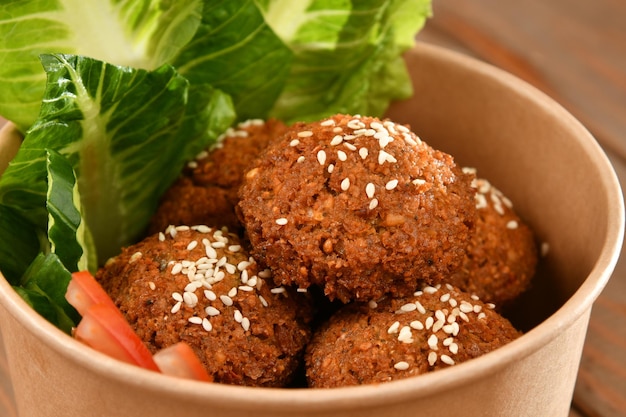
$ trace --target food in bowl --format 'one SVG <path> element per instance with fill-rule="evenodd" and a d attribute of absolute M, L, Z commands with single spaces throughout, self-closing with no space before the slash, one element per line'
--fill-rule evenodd
<path fill-rule="evenodd" d="M 494 304 L 480 302 L 478 297 L 462 291 L 449 284 L 434 286 L 421 286 L 411 297 L 387 298 L 375 303 L 353 303 L 343 307 L 318 329 L 307 347 L 306 358 L 306 376 L 310 387 L 325 388 L 387 382 L 427 373 L 454 365 L 485 354 L 518 338 L 521 334 L 509 321 L 494 310 Z"/>
<path fill-rule="evenodd" d="M 313 284 L 321 286 L 328 297 L 346 302 L 352 300 L 374 300 L 386 294 L 401 296 L 414 293 L 417 282 L 440 283 L 461 264 L 474 224 L 476 211 L 470 175 L 465 174 L 449 155 L 430 147 L 405 126 L 373 117 L 340 114 L 290 129 L 281 139 L 273 141 L 258 160 L 246 173 L 240 192 L 241 219 L 251 243 L 253 255 L 274 270 L 274 278 L 279 282 L 306 288 Z"/>
<path fill-rule="evenodd" d="M 283 387 L 290 384 L 300 364 L 300 357 L 311 333 L 309 324 L 312 318 L 312 309 L 307 296 L 289 288 L 274 286 L 269 270 L 262 269 L 247 253 L 238 236 L 223 229 L 217 229 L 206 226 L 171 226 L 167 230 L 148 237 L 136 244 L 125 248 L 120 255 L 110 259 L 97 273 L 96 278 L 114 301 L 133 329 L 153 353 L 181 342 L 187 343 L 195 352 L 214 382 L 238 385 Z"/>

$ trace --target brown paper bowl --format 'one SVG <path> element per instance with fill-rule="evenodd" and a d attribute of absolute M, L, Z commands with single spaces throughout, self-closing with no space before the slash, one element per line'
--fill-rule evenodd
<path fill-rule="evenodd" d="M 437 47 L 419 45 L 405 55 L 416 87 L 413 99 L 393 105 L 388 115 L 397 122 L 410 123 L 416 132 L 429 143 L 453 154 L 461 165 L 477 167 L 480 172 L 512 199 L 518 212 L 531 224 L 541 242 L 549 243 L 549 254 L 541 261 L 535 285 L 512 313 L 512 320 L 528 331 L 523 337 L 485 356 L 430 374 L 384 384 L 335 389 L 261 389 L 201 383 L 167 377 L 118 362 L 89 349 L 57 330 L 29 308 L 4 280 L 0 278 L 0 321 L 18 408 L 23 417 L 152 416 L 256 416 L 411 416 L 568 416 L 569 409 L 591 308 L 612 273 L 621 247 L 624 224 L 624 210 L 620 188 L 612 167 L 594 138 L 570 114 L 537 90 L 498 69 Z M 6 141 L 9 133 L 5 129 L 2 140 Z"/>

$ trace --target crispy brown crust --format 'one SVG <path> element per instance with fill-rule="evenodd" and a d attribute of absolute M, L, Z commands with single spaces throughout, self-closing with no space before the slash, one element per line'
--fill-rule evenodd
<path fill-rule="evenodd" d="M 155 214 L 150 221 L 149 234 L 153 234 L 163 230 L 169 225 L 192 224 L 205 224 L 215 227 L 227 226 L 231 231 L 241 232 L 241 226 L 236 216 L 234 208 L 238 201 L 238 189 L 247 166 L 257 157 L 270 141 L 279 136 L 287 129 L 286 125 L 274 118 L 267 121 L 251 121 L 238 125 L 236 129 L 228 131 L 220 141 L 218 146 L 188 164 L 181 176 L 165 193 Z"/>
<path fill-rule="evenodd" d="M 462 267 L 454 273 L 448 282 L 470 293 L 478 295 L 483 301 L 494 303 L 500 308 L 511 302 L 528 288 L 534 275 L 538 259 L 537 248 L 532 231 L 514 211 L 510 202 L 498 189 L 492 186 L 484 179 L 476 180 L 478 214 L 474 233 L 467 248 Z"/>
<path fill-rule="evenodd" d="M 472 176 L 464 174 L 449 155 L 434 149 L 422 142 L 413 133 L 406 133 L 414 145 L 408 143 L 399 125 L 394 125 L 393 141 L 380 146 L 378 138 L 362 135 L 345 141 L 357 148 L 351 151 L 346 144 L 332 145 L 333 138 L 339 134 L 357 135 L 349 124 L 358 119 L 368 128 L 384 121 L 373 118 L 337 115 L 332 117 L 333 125 L 323 121 L 299 126 L 291 129 L 279 140 L 272 143 L 256 164 L 247 173 L 240 191 L 240 216 L 252 244 L 254 256 L 272 268 L 278 283 L 301 286 L 320 285 L 328 297 L 344 301 L 377 299 L 385 294 L 400 296 L 412 293 L 420 282 L 439 283 L 460 266 L 468 243 L 475 216 L 474 191 L 470 186 Z M 369 196 L 366 189 L 371 182 L 375 189 Z M 360 148 L 368 148 L 368 155 L 363 159 Z M 386 155 L 392 155 L 393 161 L 380 159 Z M 287 219 L 287 224 L 278 224 L 281 218 Z M 332 164 L 334 169 L 331 174 L 328 167 Z M 392 180 L 399 181 L 393 189 Z M 370 206 L 375 198 L 378 205 Z"/>
<path fill-rule="evenodd" d="M 246 267 L 249 277 L 257 276 L 257 284 L 252 288 L 243 289 L 240 270 L 230 274 L 223 265 L 221 270 L 225 272 L 225 278 L 209 286 L 217 298 L 211 302 L 204 294 L 205 286 L 192 291 L 199 298 L 195 306 L 181 301 L 179 311 L 172 312 L 177 302 L 173 294 L 185 295 L 185 288 L 190 282 L 187 271 L 172 273 L 176 263 L 201 259 L 207 256 L 201 240 L 217 241 L 212 233 L 182 230 L 175 233 L 175 239 L 170 234 L 154 235 L 135 245 L 124 249 L 120 255 L 108 262 L 97 274 L 97 278 L 113 299 L 139 336 L 153 353 L 181 341 L 187 342 L 196 352 L 215 382 L 240 385 L 281 387 L 289 384 L 300 363 L 302 351 L 310 336 L 311 311 L 306 297 L 293 291 L 277 294 L 272 293 L 273 283 L 258 277 L 256 263 Z M 229 247 L 240 244 L 238 238 L 231 233 L 226 248 L 216 248 L 217 258 L 227 257 L 229 263 L 235 265 L 250 259 L 243 249 L 233 252 Z M 213 329 L 207 332 L 202 323 L 189 322 L 190 317 L 208 318 Z M 226 304 L 220 297 L 228 294 L 235 288 L 236 294 L 230 293 L 231 305 Z M 221 313 L 211 317 L 205 309 L 210 305 Z M 191 251 L 188 246 L 193 240 L 199 243 Z M 249 328 L 245 329 L 242 317 L 249 321 Z"/>
<path fill-rule="evenodd" d="M 443 286 L 432 294 L 425 292 L 421 295 L 392 300 L 388 299 L 380 301 L 375 309 L 364 303 L 349 304 L 337 313 L 316 332 L 307 348 L 305 359 L 307 379 L 310 387 L 325 388 L 386 382 L 422 374 L 451 366 L 445 362 L 449 358 L 457 364 L 485 354 L 517 338 L 520 334 L 512 325 L 489 306 L 452 287 Z M 420 303 L 424 310 L 402 311 L 403 305 L 416 302 Z M 456 335 L 450 318 L 453 314 L 458 327 Z M 468 310 L 469 305 L 474 310 L 461 314 L 454 310 Z M 421 330 L 416 329 L 416 320 L 425 327 Z M 406 334 L 410 328 L 410 340 L 399 334 Z M 445 317 L 444 324 L 439 323 L 438 316 Z"/>

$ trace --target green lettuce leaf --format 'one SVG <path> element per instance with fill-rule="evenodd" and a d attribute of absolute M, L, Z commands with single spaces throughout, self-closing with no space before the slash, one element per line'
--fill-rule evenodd
<path fill-rule="evenodd" d="M 69 161 L 57 151 L 47 149 L 48 189 L 47 193 L 48 229 L 48 237 L 50 244 L 50 251 L 56 254 L 64 266 L 71 272 L 83 270 L 88 270 L 95 272 L 97 268 L 97 259 L 95 255 L 95 249 L 90 232 L 82 218 L 80 197 L 76 177 Z"/>
<path fill-rule="evenodd" d="M 275 34 L 264 19 L 259 9 L 253 0 L 214 0 L 205 2 L 201 23 L 193 38 L 170 62 L 192 83 L 208 83 L 232 96 L 239 121 L 251 118 L 264 118 L 282 90 L 289 74 L 292 52 Z"/>
<path fill-rule="evenodd" d="M 295 2 L 288 0 L 257 0 L 267 22 L 295 54 L 288 81 L 269 114 L 274 117 L 289 121 L 319 119 L 333 113 L 365 114 L 379 116 L 383 114 L 392 100 L 408 98 L 412 92 L 410 81 L 401 55 L 414 44 L 415 35 L 420 30 L 431 13 L 431 0 L 370 0 L 356 1 L 306 0 Z"/>
<path fill-rule="evenodd" d="M 161 194 L 177 176 L 185 162 L 195 155 L 198 145 L 190 146 L 189 142 L 198 139 L 206 145 L 214 131 L 223 131 L 232 121 L 233 114 L 221 92 L 210 88 L 198 88 L 193 96 L 197 99 L 188 107 L 189 83 L 168 64 L 151 71 L 116 66 L 89 58 L 70 55 L 51 54 L 42 56 L 42 62 L 49 76 L 40 117 L 29 131 L 16 157 L 0 179 L 0 203 L 16 208 L 33 225 L 47 230 L 48 215 L 46 207 L 47 184 L 46 149 L 51 149 L 65 156 L 76 172 L 84 217 L 93 237 L 99 259 L 104 260 L 118 253 L 122 246 L 130 244 L 141 236 Z M 222 110 L 214 108 L 216 102 L 228 107 Z M 207 127 L 207 122 L 217 122 L 218 126 Z"/>
<path fill-rule="evenodd" d="M 45 318 L 63 330 L 69 333 L 72 327 L 78 323 L 80 316 L 65 298 L 66 289 L 72 276 L 55 253 L 44 254 L 40 253 L 33 261 L 22 278 L 20 285 L 17 289 L 20 296 Z"/>
<path fill-rule="evenodd" d="M 0 3 L 0 97 L 0 114 L 15 123 L 25 132 L 36 120 L 44 92 L 46 76 L 39 63 L 39 55 L 46 53 L 62 53 L 88 56 L 117 65 L 153 70 L 165 63 L 185 45 L 194 34 L 200 22 L 203 2 L 199 0 L 176 1 L 165 0 L 11 0 Z"/>
<path fill-rule="evenodd" d="M 45 239 L 45 234 L 43 230 L 39 230 L 26 220 L 23 217 L 17 210 L 0 203 L 0 256 L 2 271 L 3 274 L 11 285 L 17 285 L 27 268 L 43 247 L 47 246 Z"/>

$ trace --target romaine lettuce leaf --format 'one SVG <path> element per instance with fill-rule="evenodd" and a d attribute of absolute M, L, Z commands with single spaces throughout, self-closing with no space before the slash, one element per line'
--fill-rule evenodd
<path fill-rule="evenodd" d="M 65 299 L 66 288 L 72 276 L 55 253 L 44 254 L 40 253 L 34 260 L 25 273 L 21 280 L 20 286 L 16 288 L 21 297 L 45 318 L 63 330 L 69 333 L 72 327 L 78 322 L 80 317 L 74 308 Z"/>
<path fill-rule="evenodd" d="M 46 204 L 48 213 L 48 237 L 50 244 L 50 251 L 56 254 L 68 271 L 73 272 L 84 270 L 95 272 L 98 266 L 95 249 L 90 232 L 82 218 L 80 197 L 76 177 L 71 165 L 67 159 L 56 151 L 47 149 L 47 167 L 48 187 Z"/>
<path fill-rule="evenodd" d="M 209 83 L 227 93 L 232 97 L 239 120 L 245 120 L 251 118 L 264 118 L 282 90 L 289 74 L 292 56 L 292 52 L 276 35 L 265 21 L 259 9 L 253 0 L 214 0 L 205 2 L 201 23 L 192 40 L 169 62 L 193 84 L 200 83 Z"/>
<path fill-rule="evenodd" d="M 358 1 L 306 0 L 295 2 L 288 0 L 256 0 L 263 11 L 265 20 L 294 53 L 294 58 L 287 84 L 269 114 L 274 117 L 289 121 L 318 119 L 337 112 L 381 116 L 392 100 L 407 98 L 412 92 L 410 81 L 401 54 L 413 45 L 416 33 L 420 30 L 431 13 L 431 0 L 368 0 Z"/>
<path fill-rule="evenodd" d="M 88 56 L 118 65 L 152 70 L 167 62 L 193 36 L 200 22 L 203 0 L 174 1 L 168 0 L 9 0 L 0 3 L 0 92 L 0 114 L 12 121 L 24 132 L 32 125 L 37 117 L 44 92 L 46 76 L 39 63 L 39 55 L 45 53 L 62 53 Z"/>
<path fill-rule="evenodd" d="M 2 273 L 11 285 L 17 285 L 22 276 L 30 264 L 40 251 L 47 246 L 47 242 L 44 230 L 39 230 L 23 218 L 17 210 L 6 205 L 0 203 L 0 256 Z"/>
<path fill-rule="evenodd" d="M 135 241 L 143 232 L 161 194 L 177 176 L 185 163 L 198 151 L 187 143 L 198 139 L 206 145 L 213 131 L 222 131 L 232 123 L 232 109 L 218 90 L 198 87 L 193 104 L 189 104 L 189 83 L 168 64 L 151 71 L 116 66 L 89 58 L 70 55 L 51 54 L 41 56 L 48 79 L 40 117 L 27 134 L 17 155 L 0 179 L 0 203 L 13 207 L 36 227 L 47 229 L 48 215 L 45 204 L 47 191 L 46 148 L 57 151 L 68 159 L 76 172 L 84 217 L 93 237 L 99 260 L 104 260 L 118 253 L 121 247 Z M 225 108 L 215 109 L 215 102 L 221 103 Z M 211 115 L 206 114 L 206 108 L 212 108 Z M 209 121 L 218 126 L 206 126 Z"/>

